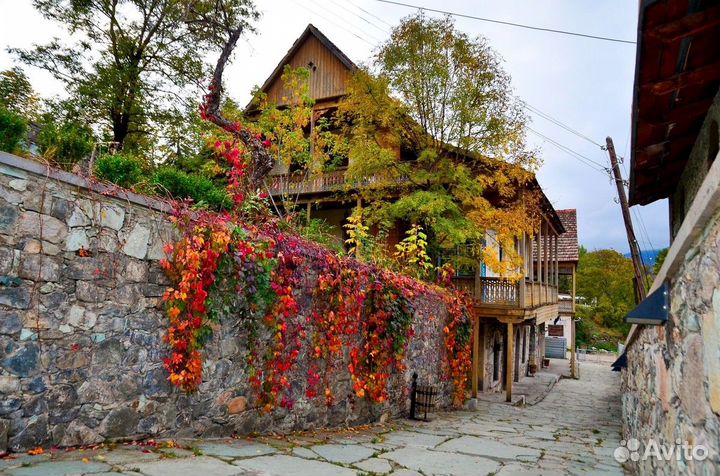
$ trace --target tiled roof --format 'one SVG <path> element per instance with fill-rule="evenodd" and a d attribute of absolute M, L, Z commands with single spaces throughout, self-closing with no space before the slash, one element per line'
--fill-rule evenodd
<path fill-rule="evenodd" d="M 576 209 L 562 209 L 556 211 L 565 228 L 566 232 L 560 235 L 558 239 L 558 253 L 560 262 L 577 262 L 579 259 L 579 251 L 577 231 L 577 214 Z"/>

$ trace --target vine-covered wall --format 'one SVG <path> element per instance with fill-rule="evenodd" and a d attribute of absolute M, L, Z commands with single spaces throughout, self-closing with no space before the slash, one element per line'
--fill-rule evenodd
<path fill-rule="evenodd" d="M 268 351 L 268 329 L 248 327 L 244 313 L 224 314 L 203 350 L 202 380 L 196 392 L 187 394 L 169 383 L 164 360 L 172 355 L 166 341 L 168 318 L 163 296 L 169 283 L 158 261 L 167 256 L 165 246 L 179 238 L 159 204 L 125 192 L 118 197 L 98 186 L 74 176 L 44 169 L 35 163 L 0 153 L 0 444 L 7 435 L 9 448 L 16 451 L 42 445 L 74 445 L 96 443 L 108 439 L 159 436 L 215 436 L 360 424 L 375 421 L 384 413 L 396 415 L 406 410 L 411 373 L 418 372 L 421 382 L 440 385 L 440 406 L 450 405 L 453 393 L 452 366 L 448 361 L 448 297 L 437 288 L 420 284 L 411 295 L 412 320 L 403 365 L 391 367 L 385 402 L 358 397 L 358 387 L 347 367 L 353 362 L 352 341 L 361 345 L 362 335 L 350 336 L 333 361 L 329 382 L 313 382 L 313 369 L 318 369 L 312 350 L 319 320 L 312 312 L 323 308 L 323 295 L 317 291 L 323 256 L 310 255 L 293 272 L 297 281 L 291 292 L 299 308 L 292 322 L 303 331 L 295 335 L 300 353 L 283 375 L 288 383 L 283 392 L 287 404 L 261 407 L 248 364 L 250 354 L 261 356 Z M 333 398 L 324 398 L 327 385 Z"/>

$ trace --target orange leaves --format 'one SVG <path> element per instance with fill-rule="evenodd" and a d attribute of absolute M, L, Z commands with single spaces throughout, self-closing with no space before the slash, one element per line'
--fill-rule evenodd
<path fill-rule="evenodd" d="M 455 295 L 448 294 L 443 297 L 448 310 L 450 322 L 443 330 L 445 337 L 445 345 L 447 352 L 446 369 L 454 384 L 454 405 L 461 406 L 464 402 L 467 379 L 471 364 L 471 345 L 472 323 L 470 318 L 467 314 L 467 306 L 462 295 L 456 291 Z"/>
<path fill-rule="evenodd" d="M 198 350 L 201 334 L 208 329 L 204 322 L 207 316 L 205 305 L 208 295 L 207 289 L 214 281 L 220 255 L 226 252 L 229 244 L 229 233 L 223 220 L 190 227 L 193 234 L 186 235 L 175 245 L 166 244 L 164 251 L 168 254 L 173 253 L 171 260 L 161 260 L 160 264 L 169 276 L 176 280 L 176 287 L 168 289 L 164 295 L 170 325 L 165 339 L 174 351 L 172 357 L 164 361 L 165 367 L 170 374 L 168 379 L 176 386 L 187 392 L 193 392 L 202 380 L 202 358 Z"/>
<path fill-rule="evenodd" d="M 27 451 L 27 454 L 30 455 L 40 455 L 44 454 L 44 449 L 41 447 L 37 447 Z"/>

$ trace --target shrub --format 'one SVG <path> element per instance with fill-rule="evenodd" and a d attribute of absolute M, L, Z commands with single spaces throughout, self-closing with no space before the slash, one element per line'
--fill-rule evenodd
<path fill-rule="evenodd" d="M 72 122 L 67 122 L 62 124 L 58 124 L 52 121 L 47 121 L 42 127 L 40 133 L 38 134 L 37 141 L 40 151 L 45 157 L 53 161 L 66 170 L 70 170 L 72 166 L 89 155 L 92 150 L 94 139 L 93 134 L 90 128 L 84 125 Z"/>
<path fill-rule="evenodd" d="M 95 175 L 100 179 L 109 181 L 122 187 L 129 188 L 140 182 L 143 174 L 143 164 L 142 160 L 134 156 L 125 154 L 118 154 L 114 155 L 106 155 L 101 157 L 96 161 L 95 168 Z"/>
<path fill-rule="evenodd" d="M 230 208 L 231 201 L 224 186 L 216 184 L 208 178 L 201 176 L 192 174 L 188 174 L 175 168 L 166 166 L 157 170 L 152 180 L 158 193 L 162 195 L 169 195 L 174 198 L 179 199 L 191 198 L 199 205 L 206 205 L 214 209 Z"/>
<path fill-rule="evenodd" d="M 21 116 L 1 106 L 0 107 L 0 150 L 11 152 L 15 151 L 21 142 L 24 140 L 27 129 L 27 125 Z"/>

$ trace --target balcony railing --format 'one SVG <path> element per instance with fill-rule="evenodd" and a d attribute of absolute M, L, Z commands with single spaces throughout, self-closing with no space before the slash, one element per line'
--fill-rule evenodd
<path fill-rule="evenodd" d="M 269 177 L 269 181 L 268 188 L 271 195 L 320 193 L 325 192 L 339 191 L 346 187 L 356 188 L 376 185 L 391 180 L 381 175 L 374 175 L 366 177 L 360 180 L 350 181 L 346 181 L 346 169 L 339 170 L 306 176 L 303 174 L 295 174 L 273 175 Z M 409 180 L 408 176 L 403 175 L 398 177 L 393 178 L 391 183 L 403 183 Z"/>
<path fill-rule="evenodd" d="M 338 171 L 328 172 L 321 175 L 314 175 L 307 177 L 303 175 L 278 175 L 270 176 L 269 190 L 272 195 L 327 192 L 341 189 L 345 183 L 345 170 L 336 170 Z"/>
<path fill-rule="evenodd" d="M 575 311 L 572 300 L 564 299 L 558 301 L 559 308 L 559 312 L 562 313 L 567 314 L 571 314 L 575 312 Z"/>
<path fill-rule="evenodd" d="M 458 277 L 453 280 L 454 285 L 474 297 L 476 305 L 514 307 L 534 308 L 542 305 L 558 303 L 556 287 L 539 283 L 526 281 L 524 284 L 501 278 L 485 277 Z M 525 292 L 521 297 L 521 290 Z"/>

